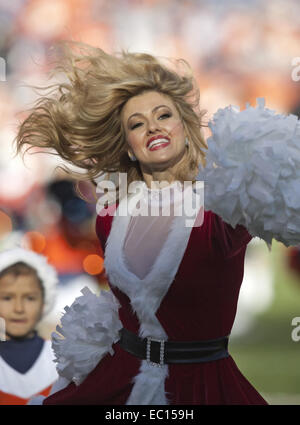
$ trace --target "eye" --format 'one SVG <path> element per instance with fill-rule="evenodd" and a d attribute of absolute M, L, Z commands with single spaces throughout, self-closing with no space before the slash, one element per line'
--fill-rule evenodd
<path fill-rule="evenodd" d="M 144 123 L 140 122 L 138 122 L 134 124 L 130 127 L 131 130 L 135 130 L 134 129 L 139 127 Z"/>
<path fill-rule="evenodd" d="M 35 301 L 37 298 L 34 296 L 27 296 L 27 299 L 30 301 Z"/>
<path fill-rule="evenodd" d="M 171 113 L 165 113 L 161 115 L 160 114 L 159 119 L 165 119 L 171 117 Z"/>
<path fill-rule="evenodd" d="M 1 297 L 2 300 L 7 301 L 11 300 L 11 296 L 5 296 Z"/>

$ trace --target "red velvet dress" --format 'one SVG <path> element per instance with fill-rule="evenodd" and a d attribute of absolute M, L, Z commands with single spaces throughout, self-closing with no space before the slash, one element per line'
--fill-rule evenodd
<path fill-rule="evenodd" d="M 240 287 L 243 278 L 245 249 L 252 237 L 243 226 L 238 226 L 234 229 L 211 211 L 205 211 L 203 224 L 199 227 L 193 227 L 189 232 L 185 247 L 174 276 L 156 311 L 155 315 L 170 340 L 177 341 L 193 341 L 211 339 L 229 335 L 235 318 Z M 268 404 L 241 373 L 231 356 L 220 360 L 195 364 L 168 364 L 168 372 L 164 383 L 164 387 L 167 403 L 172 405 L 181 404 Z M 134 386 L 134 379 L 140 372 L 141 360 L 123 350 L 118 344 L 113 344 L 114 355 L 107 354 L 79 386 L 71 383 L 65 388 L 44 400 L 44 404 L 87 404 L 122 405 L 126 404 Z M 111 289 L 121 305 L 119 315 L 124 327 L 137 334 L 139 333 L 140 321 L 131 305 L 129 293 L 111 284 Z M 109 216 L 102 217 L 98 216 L 96 229 L 101 245 L 105 246 L 111 230 L 113 217 Z"/>

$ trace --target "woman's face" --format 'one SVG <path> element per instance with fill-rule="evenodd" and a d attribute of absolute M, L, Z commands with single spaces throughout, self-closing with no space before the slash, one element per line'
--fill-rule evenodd
<path fill-rule="evenodd" d="M 0 315 L 5 321 L 7 339 L 14 337 L 30 337 L 35 329 L 37 323 L 41 317 L 43 306 L 43 300 L 41 287 L 36 277 L 32 274 L 26 274 L 17 276 L 17 277 L 10 273 L 9 273 L 0 278 Z"/>
<path fill-rule="evenodd" d="M 180 116 L 172 100 L 167 96 L 155 91 L 149 91 L 131 98 L 125 105 L 122 111 L 122 123 L 125 130 L 127 141 L 129 146 L 128 150 L 129 154 L 134 154 L 140 164 L 142 171 L 162 171 L 177 164 L 183 157 L 185 153 L 185 134 L 183 124 Z"/>

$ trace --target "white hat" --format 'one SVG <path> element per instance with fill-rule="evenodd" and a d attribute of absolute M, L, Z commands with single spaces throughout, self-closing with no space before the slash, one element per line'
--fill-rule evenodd
<path fill-rule="evenodd" d="M 5 269 L 19 262 L 23 262 L 27 264 L 33 268 L 36 272 L 41 282 L 44 289 L 44 301 L 43 316 L 47 315 L 50 312 L 54 305 L 56 294 L 56 286 L 58 282 L 57 274 L 55 268 L 48 263 L 46 257 L 29 250 L 18 247 L 0 252 L 0 273 Z"/>

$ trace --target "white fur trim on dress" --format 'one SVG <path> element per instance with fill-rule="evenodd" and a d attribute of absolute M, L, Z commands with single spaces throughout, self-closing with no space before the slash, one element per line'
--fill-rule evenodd
<path fill-rule="evenodd" d="M 129 297 L 133 309 L 136 313 L 140 324 L 139 334 L 142 338 L 146 337 L 167 340 L 168 336 L 156 316 L 156 312 L 173 281 L 187 246 L 192 227 L 186 227 L 186 216 L 182 215 L 174 218 L 170 232 L 151 270 L 143 279 L 139 278 L 127 268 L 126 262 L 123 253 L 123 248 L 128 226 L 131 218 L 129 214 L 125 216 L 118 215 L 117 209 L 107 243 L 105 254 L 105 268 L 111 284 L 117 287 Z M 168 404 L 164 386 L 165 380 L 168 375 L 168 365 L 159 367 L 148 364 L 147 360 L 142 360 L 139 373 L 133 380 L 134 384 L 132 391 L 126 403 L 127 405 Z M 121 201 L 119 208 L 123 206 Z"/>
<path fill-rule="evenodd" d="M 247 106 L 245 110 L 239 112 L 239 108 L 230 106 L 217 111 L 209 125 L 212 135 L 208 140 L 208 149 L 206 153 L 206 168 L 201 167 L 197 178 L 204 181 L 205 187 L 205 209 L 213 211 L 234 227 L 238 224 L 244 225 L 252 236 L 258 236 L 270 244 L 273 237 L 287 246 L 300 244 L 300 124 L 296 116 L 277 114 L 273 111 L 264 107 L 264 98 L 259 98 L 257 108 Z"/>
<path fill-rule="evenodd" d="M 94 294 L 86 287 L 81 290 L 83 295 L 77 298 L 70 307 L 65 307 L 66 312 L 61 319 L 61 327 L 57 326 L 56 330 L 62 335 L 52 332 L 52 347 L 56 357 L 57 369 L 59 375 L 79 385 L 107 353 L 114 355 L 112 345 L 120 339 L 119 330 L 123 327 L 118 315 L 119 303 L 110 291 L 101 291 L 100 296 Z"/>
<path fill-rule="evenodd" d="M 0 272 L 18 262 L 23 262 L 35 269 L 37 274 L 40 279 L 44 289 L 45 298 L 44 303 L 43 316 L 47 315 L 51 310 L 53 308 L 56 296 L 56 288 L 58 281 L 57 274 L 55 268 L 48 263 L 46 257 L 29 250 L 19 247 L 0 252 Z"/>

